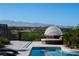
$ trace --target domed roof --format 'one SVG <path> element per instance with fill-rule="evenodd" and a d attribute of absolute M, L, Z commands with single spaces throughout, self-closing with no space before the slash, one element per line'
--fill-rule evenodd
<path fill-rule="evenodd" d="M 55 26 L 50 26 L 52 27 L 48 27 L 45 32 L 44 35 L 47 36 L 51 36 L 58 35 L 62 35 L 62 33 L 61 29 Z"/>

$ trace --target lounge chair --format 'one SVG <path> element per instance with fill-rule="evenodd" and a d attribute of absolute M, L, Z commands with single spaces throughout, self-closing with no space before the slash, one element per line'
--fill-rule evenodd
<path fill-rule="evenodd" d="M 18 54 L 18 51 L 12 49 L 2 48 L 0 50 L 0 55 L 10 56 L 14 56 Z"/>

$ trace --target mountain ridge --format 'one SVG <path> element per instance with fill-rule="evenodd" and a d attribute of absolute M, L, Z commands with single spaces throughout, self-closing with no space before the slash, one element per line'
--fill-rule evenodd
<path fill-rule="evenodd" d="M 40 27 L 41 26 L 42 27 L 50 25 L 49 24 L 37 23 L 33 23 L 21 21 L 17 21 L 5 20 L 0 20 L 0 24 L 7 24 L 9 26 L 20 26 L 33 27 Z"/>
<path fill-rule="evenodd" d="M 57 26 L 61 28 L 72 28 L 74 26 L 67 26 L 57 25 L 49 24 L 37 23 L 33 23 L 21 21 L 8 20 L 0 20 L 0 24 L 8 24 L 8 26 L 12 26 L 21 27 L 39 27 L 52 26 Z"/>

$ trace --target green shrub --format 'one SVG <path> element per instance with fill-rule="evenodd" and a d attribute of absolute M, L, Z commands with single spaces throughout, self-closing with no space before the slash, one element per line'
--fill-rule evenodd
<path fill-rule="evenodd" d="M 10 44 L 9 40 L 8 40 L 5 38 L 0 36 L 0 48 L 4 47 L 4 45 L 9 44 Z"/>
<path fill-rule="evenodd" d="M 41 32 L 25 32 L 27 33 L 22 33 L 22 35 L 21 40 L 32 41 L 40 41 L 42 36 L 43 36 L 43 33 Z"/>
<path fill-rule="evenodd" d="M 3 48 L 4 46 L 4 45 L 0 40 L 0 48 Z"/>
<path fill-rule="evenodd" d="M 74 28 L 76 29 L 72 29 L 68 31 L 66 31 L 63 37 L 63 41 L 64 45 L 65 45 L 71 48 L 79 48 L 79 28 Z"/>
<path fill-rule="evenodd" d="M 4 47 L 3 39 L 5 38 L 0 37 L 0 48 Z"/>
<path fill-rule="evenodd" d="M 0 36 L 0 41 L 4 44 L 10 44 L 9 40 L 7 38 L 1 37 Z"/>

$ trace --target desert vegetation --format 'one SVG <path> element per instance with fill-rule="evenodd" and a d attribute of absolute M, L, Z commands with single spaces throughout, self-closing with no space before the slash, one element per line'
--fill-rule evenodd
<path fill-rule="evenodd" d="M 79 24 L 78 26 L 72 29 L 66 29 L 64 30 L 63 41 L 64 45 L 71 48 L 79 48 Z"/>

